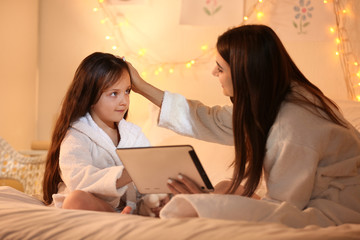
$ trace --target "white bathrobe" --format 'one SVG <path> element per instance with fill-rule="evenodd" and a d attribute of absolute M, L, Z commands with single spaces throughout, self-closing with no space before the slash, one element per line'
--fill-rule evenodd
<path fill-rule="evenodd" d="M 113 143 L 109 136 L 94 122 L 89 113 L 74 123 L 68 131 L 61 145 L 60 152 L 59 161 L 61 172 L 61 176 L 64 183 L 60 183 L 58 194 L 53 195 L 54 202 L 56 207 L 61 207 L 65 198 L 71 191 L 80 190 L 90 192 L 111 204 L 114 208 L 118 206 L 120 198 L 126 191 L 128 187 L 116 188 L 116 181 L 121 175 L 124 168 L 121 161 L 116 153 L 116 148 L 135 147 L 150 146 L 149 142 L 139 127 L 123 119 L 119 123 L 118 128 L 120 133 L 121 139 L 117 147 Z"/>
<path fill-rule="evenodd" d="M 238 220 L 277 222 L 293 227 L 302 227 L 313 224 L 323 226 L 338 225 L 344 223 L 360 223 L 360 133 L 348 123 L 348 128 L 342 127 L 322 118 L 299 106 L 288 102 L 284 102 L 269 133 L 266 145 L 266 153 L 264 161 L 264 179 L 267 187 L 265 197 L 261 200 L 256 200 L 241 196 L 208 194 L 177 195 L 161 210 L 160 218 L 181 217 L 202 217 Z M 233 143 L 231 107 L 217 107 L 210 108 L 197 101 L 186 100 L 183 96 L 165 92 L 159 119 L 159 126 L 171 129 L 181 134 L 219 143 L 229 144 Z"/>

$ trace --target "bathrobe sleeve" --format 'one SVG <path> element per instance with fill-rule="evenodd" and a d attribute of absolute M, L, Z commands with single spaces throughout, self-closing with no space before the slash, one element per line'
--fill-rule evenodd
<path fill-rule="evenodd" d="M 108 152 L 104 149 L 100 147 L 84 134 L 76 130 L 70 129 L 67 135 L 62 142 L 59 160 L 60 160 L 61 175 L 64 182 L 71 192 L 72 191 L 78 189 L 96 194 L 98 196 L 106 200 L 111 202 L 111 198 L 118 198 L 124 194 L 127 187 L 116 189 L 116 181 L 121 175 L 124 168 L 123 166 L 116 166 Z"/>
<path fill-rule="evenodd" d="M 232 116 L 232 106 L 218 106 L 208 107 L 198 101 L 185 99 L 182 95 L 165 92 L 159 117 L 158 125 L 161 127 L 167 128 L 182 135 L 196 138 L 201 140 L 218 143 L 226 145 L 233 145 Z"/>
<path fill-rule="evenodd" d="M 279 203 L 285 201 L 292 204 L 301 210 L 305 208 L 309 202 L 314 187 L 315 175 L 320 157 L 319 153 L 308 147 L 290 142 L 286 141 L 280 142 L 267 153 L 267 158 L 272 162 L 268 166 L 269 170 L 267 178 L 267 193 L 265 198 L 268 198 Z"/>

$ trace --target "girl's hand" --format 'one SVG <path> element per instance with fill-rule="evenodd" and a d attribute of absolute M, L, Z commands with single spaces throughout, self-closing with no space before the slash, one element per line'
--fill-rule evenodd
<path fill-rule="evenodd" d="M 173 179 L 169 179 L 167 184 L 170 190 L 174 195 L 177 194 L 190 194 L 201 193 L 205 193 L 198 185 L 189 178 L 183 175 L 179 174 L 177 180 Z"/>
<path fill-rule="evenodd" d="M 126 206 L 122 211 L 121 214 L 131 214 L 132 208 L 130 206 Z"/>
<path fill-rule="evenodd" d="M 116 188 L 119 188 L 124 186 L 130 183 L 131 181 L 132 183 L 132 180 L 129 175 L 127 171 L 125 170 L 127 169 L 124 169 L 120 178 L 118 180 L 117 178 L 116 184 Z"/>

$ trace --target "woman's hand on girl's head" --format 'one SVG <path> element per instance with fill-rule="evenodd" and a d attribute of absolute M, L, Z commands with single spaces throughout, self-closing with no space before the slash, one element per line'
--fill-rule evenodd
<path fill-rule="evenodd" d="M 187 194 L 204 193 L 204 192 L 196 183 L 186 176 L 179 174 L 177 179 L 169 179 L 167 184 L 170 190 L 174 195 L 177 194 Z"/>
<path fill-rule="evenodd" d="M 137 70 L 133 67 L 131 63 L 127 62 L 126 62 L 129 68 L 129 71 L 132 83 L 132 90 L 137 93 L 142 95 L 149 100 L 159 107 L 161 107 L 162 102 L 164 95 L 164 91 L 161 90 L 148 83 L 144 80 L 142 78 L 139 74 Z"/>
<path fill-rule="evenodd" d="M 132 84 L 132 90 L 137 93 L 139 93 L 140 85 L 145 82 L 141 77 L 138 72 L 132 65 L 130 62 L 126 62 L 129 68 Z"/>

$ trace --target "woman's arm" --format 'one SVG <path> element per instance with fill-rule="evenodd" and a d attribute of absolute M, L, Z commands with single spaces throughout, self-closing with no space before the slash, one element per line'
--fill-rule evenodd
<path fill-rule="evenodd" d="M 177 180 L 173 179 L 167 183 L 169 188 L 173 194 L 187 194 L 206 193 L 200 189 L 193 181 L 186 176 L 182 175 L 179 175 Z M 224 180 L 215 185 L 213 194 L 228 194 L 228 190 L 229 190 L 231 185 L 231 181 L 229 180 Z M 238 195 L 242 195 L 244 190 L 244 188 L 241 184 L 234 193 L 231 194 Z M 260 199 L 260 198 L 257 194 L 253 194 L 252 198 L 256 199 Z"/>
<path fill-rule="evenodd" d="M 159 107 L 161 107 L 162 100 L 165 92 L 157 88 L 143 80 L 137 71 L 131 64 L 131 63 L 127 62 L 128 66 L 129 66 L 130 74 L 132 82 L 132 89 L 133 91 L 142 95 Z"/>
<path fill-rule="evenodd" d="M 132 85 L 134 92 L 139 93 L 161 108 L 158 123 L 159 126 L 169 129 L 182 135 L 191 137 L 207 141 L 228 145 L 233 145 L 232 114 L 232 106 L 216 106 L 210 107 L 205 105 L 198 101 L 193 100 L 189 100 L 179 94 L 174 94 L 167 92 L 161 90 L 144 81 L 133 66 L 129 62 L 128 64 L 132 80 Z"/>

